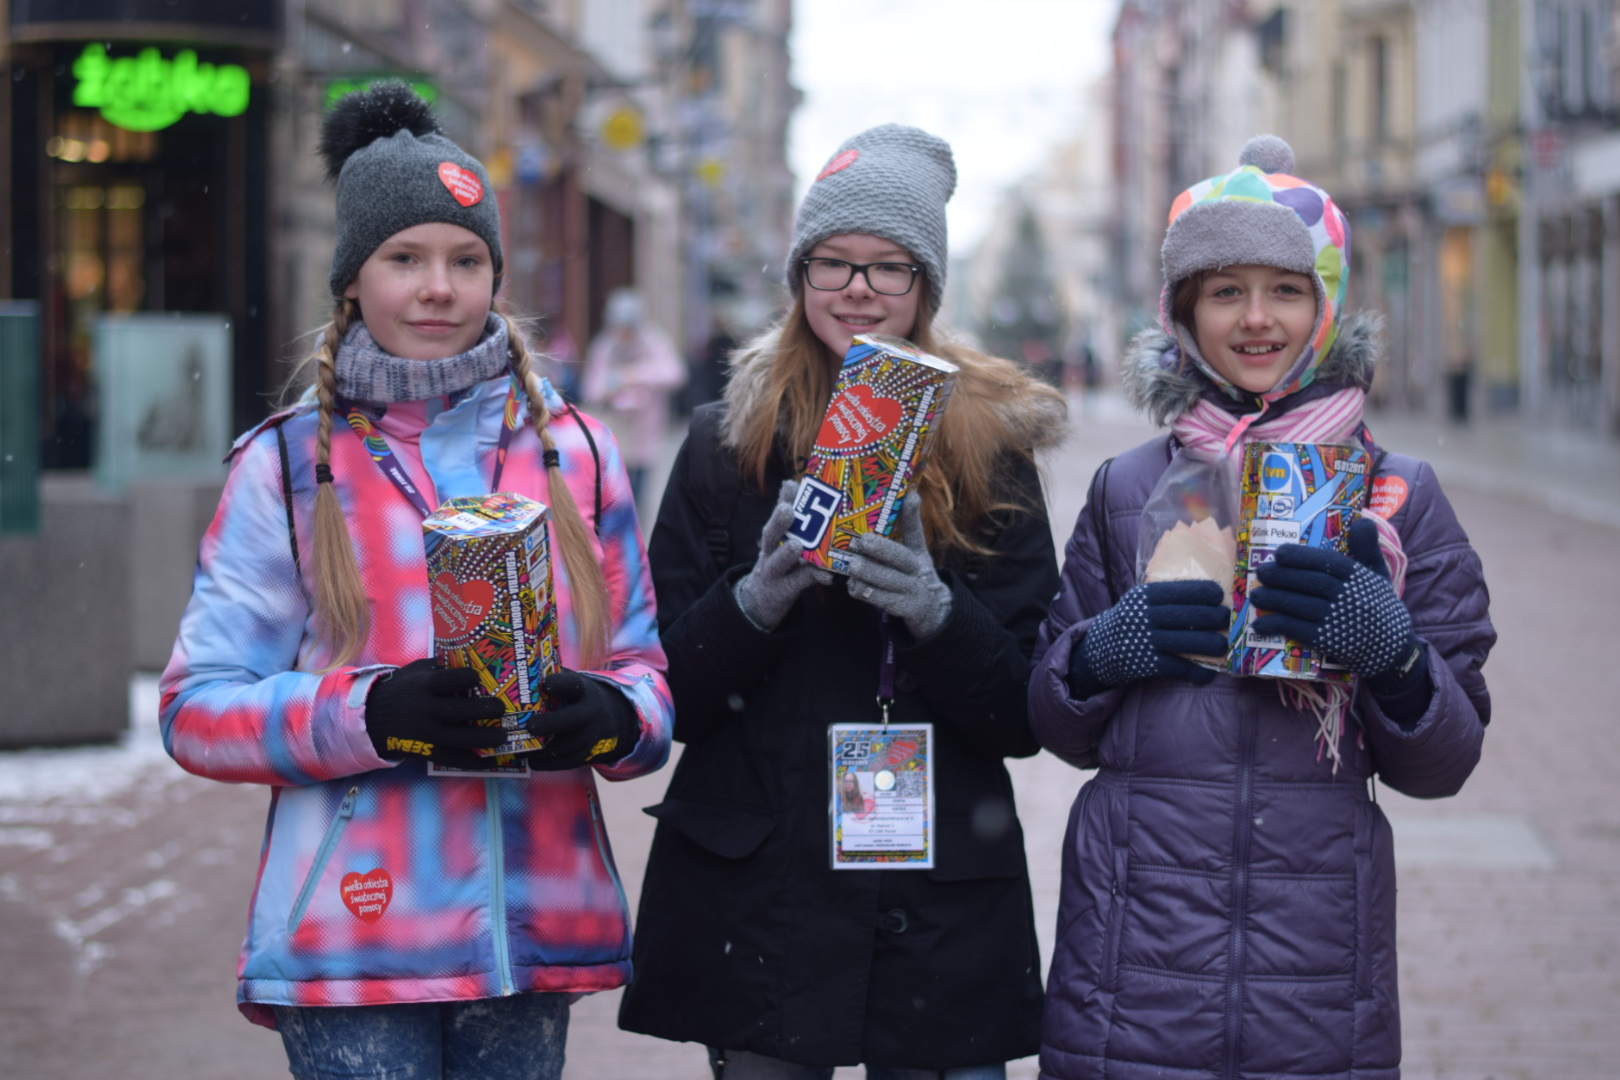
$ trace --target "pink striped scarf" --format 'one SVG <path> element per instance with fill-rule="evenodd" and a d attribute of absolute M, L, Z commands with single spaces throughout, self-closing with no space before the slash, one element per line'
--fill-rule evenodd
<path fill-rule="evenodd" d="M 1266 420 L 1268 409 L 1237 418 L 1205 399 L 1172 421 L 1172 432 L 1183 447 L 1199 456 L 1213 461 L 1234 453 L 1244 442 L 1359 443 L 1366 392 L 1356 388 L 1347 388 L 1303 404 Z M 1351 694 L 1340 684 L 1279 681 L 1279 694 L 1297 709 L 1311 708 L 1318 720 L 1319 761 L 1323 753 L 1332 758 L 1335 774 L 1341 761 L 1339 747 Z M 1397 596 L 1404 593 L 1408 561 L 1395 526 L 1369 509 L 1362 512 L 1378 529 L 1380 549 L 1388 565 Z"/>

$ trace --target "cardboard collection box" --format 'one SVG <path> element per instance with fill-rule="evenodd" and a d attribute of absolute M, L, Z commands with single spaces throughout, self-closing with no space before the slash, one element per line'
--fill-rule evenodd
<path fill-rule="evenodd" d="M 1254 569 L 1272 558 L 1278 546 L 1291 542 L 1347 552 L 1348 531 L 1366 503 L 1370 459 L 1363 448 L 1349 445 L 1257 442 L 1247 445 L 1243 466 L 1233 598 L 1234 607 L 1227 668 L 1234 674 L 1347 683 L 1353 677 L 1347 670 L 1330 663 L 1293 639 L 1253 634 L 1249 626 L 1256 612 L 1247 600 L 1250 589 L 1259 584 Z"/>
<path fill-rule="evenodd" d="M 940 419 L 956 384 L 957 366 L 922 352 L 904 340 L 878 335 L 857 335 L 841 367 L 825 419 L 818 434 L 795 505 L 795 521 L 788 533 L 804 547 L 804 559 L 833 572 L 847 573 L 850 542 L 862 532 L 889 535 L 914 477 L 926 461 Z"/>
<path fill-rule="evenodd" d="M 559 667 L 556 606 L 553 594 L 546 505 L 517 494 L 500 493 L 448 501 L 423 523 L 435 637 L 435 654 L 449 666 L 473 668 L 480 675 L 480 693 L 501 699 L 507 713 L 498 723 L 513 733 L 505 745 L 479 754 L 486 756 L 507 755 L 539 749 L 545 740 L 527 737 L 520 731 L 527 714 L 550 708 L 540 681 Z"/>

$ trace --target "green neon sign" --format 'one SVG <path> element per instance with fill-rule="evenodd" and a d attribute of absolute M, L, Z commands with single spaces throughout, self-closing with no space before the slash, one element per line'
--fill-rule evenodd
<path fill-rule="evenodd" d="M 397 75 L 384 74 L 376 76 L 355 77 L 338 79 L 329 82 L 324 101 L 324 109 L 331 110 L 342 97 L 350 93 L 367 89 L 379 82 L 388 81 L 403 81 L 419 96 L 430 104 L 438 100 L 439 92 L 436 86 L 429 81 Z"/>
<path fill-rule="evenodd" d="M 108 122 L 131 131 L 156 131 L 172 125 L 188 112 L 226 116 L 240 115 L 248 106 L 251 86 L 248 71 L 239 65 L 200 63 L 194 50 L 187 49 L 166 60 L 154 46 L 145 48 L 135 57 L 110 58 L 103 43 L 89 43 L 72 66 L 77 81 L 72 99 L 75 105 L 97 108 Z"/>

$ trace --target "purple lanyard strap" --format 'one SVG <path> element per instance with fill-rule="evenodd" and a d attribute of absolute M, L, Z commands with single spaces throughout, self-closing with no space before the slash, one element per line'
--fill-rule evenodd
<path fill-rule="evenodd" d="M 338 404 L 350 428 L 362 441 L 377 468 L 385 475 L 426 519 L 433 511 L 372 419 L 355 404 L 340 400 Z M 498 491 L 511 441 L 519 421 L 520 404 L 518 383 L 514 375 L 509 381 L 509 390 L 503 413 L 503 423 L 499 434 L 490 492 Z"/>
<path fill-rule="evenodd" d="M 895 644 L 890 624 L 890 615 L 886 612 L 881 612 L 879 617 L 880 637 L 880 651 L 879 690 L 877 700 L 881 710 L 884 728 L 888 727 L 890 707 L 894 699 L 896 672 Z"/>

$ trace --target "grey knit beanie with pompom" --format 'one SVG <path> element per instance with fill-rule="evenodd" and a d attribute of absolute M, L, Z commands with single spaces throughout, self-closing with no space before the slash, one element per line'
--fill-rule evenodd
<path fill-rule="evenodd" d="M 337 241 L 329 284 L 333 296 L 342 296 L 371 254 L 392 235 L 419 224 L 448 223 L 464 227 L 484 240 L 490 249 L 497 289 L 504 269 L 499 210 L 484 166 L 443 135 L 429 105 L 402 82 L 384 82 L 342 97 L 323 121 L 319 149 L 330 179 L 337 183 Z"/>
<path fill-rule="evenodd" d="M 786 282 L 796 298 L 803 287 L 800 261 L 820 242 L 834 236 L 855 233 L 879 236 L 904 247 L 927 272 L 931 310 L 937 311 L 943 299 L 948 253 L 945 207 L 956 187 L 956 170 L 951 148 L 945 140 L 913 127 L 888 123 L 859 133 L 842 144 L 808 188 L 798 210 L 792 245 L 786 264 Z"/>

